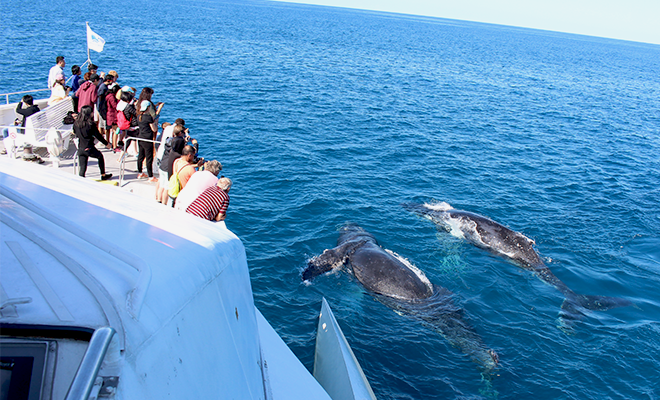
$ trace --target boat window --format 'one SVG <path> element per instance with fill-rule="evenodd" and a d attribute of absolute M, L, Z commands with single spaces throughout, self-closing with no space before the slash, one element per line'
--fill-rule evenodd
<path fill-rule="evenodd" d="M 10 343 L 3 341 L 0 346 L 0 400 L 37 400 L 41 397 L 42 384 L 45 370 L 48 345 L 46 342 L 30 342 L 18 343 L 14 342 Z"/>

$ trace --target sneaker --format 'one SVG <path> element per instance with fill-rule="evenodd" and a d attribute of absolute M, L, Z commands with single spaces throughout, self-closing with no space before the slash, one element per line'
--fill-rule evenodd
<path fill-rule="evenodd" d="M 143 173 L 139 173 L 137 176 L 137 179 L 147 178 L 148 177 L 147 174 Z"/>
<path fill-rule="evenodd" d="M 148 181 L 152 183 L 155 183 L 159 181 L 159 179 L 155 177 L 153 177 L 148 180 Z"/>
<path fill-rule="evenodd" d="M 106 174 L 105 174 L 101 176 L 101 180 L 106 181 L 104 180 L 109 180 L 111 179 L 113 175 L 110 173 Z"/>

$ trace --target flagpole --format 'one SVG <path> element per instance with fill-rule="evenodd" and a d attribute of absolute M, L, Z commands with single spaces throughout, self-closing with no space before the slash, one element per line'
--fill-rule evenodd
<path fill-rule="evenodd" d="M 88 57 L 87 62 L 91 64 L 90 52 L 89 45 L 89 40 L 86 39 L 86 40 L 87 46 L 87 53 Z M 86 22 L 86 37 L 87 38 L 88 33 L 89 29 L 88 22 Z"/>

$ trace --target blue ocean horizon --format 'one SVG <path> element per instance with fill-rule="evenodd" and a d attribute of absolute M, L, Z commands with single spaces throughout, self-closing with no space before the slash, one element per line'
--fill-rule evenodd
<path fill-rule="evenodd" d="M 170 1 L 137 3 L 120 0 L 98 12 L 84 2 L 55 0 L 50 2 L 5 2 L 0 41 L 0 93 L 42 88 L 57 54 L 67 57 L 66 73 L 86 60 L 85 22 L 107 42 L 103 52 L 90 55 L 101 71 L 117 70 L 120 84 L 155 89 L 153 100 L 165 102 L 161 122 L 184 118 L 204 157 L 222 162 L 224 174 L 234 181 L 226 224 L 245 244 L 256 305 L 307 368 L 312 370 L 317 319 L 322 296 L 328 300 L 378 399 L 500 398 L 573 399 L 655 399 L 660 397 L 660 296 L 660 46 L 656 45 L 460 21 L 263 1 Z M 430 328 L 377 302 L 351 275 L 336 272 L 303 284 L 301 274 L 309 259 L 336 245 L 340 227 L 348 222 L 357 223 L 375 236 L 382 246 L 403 256 L 426 274 L 432 283 L 449 289 L 483 342 L 499 354 L 500 364 L 492 384 L 497 395 L 485 393 L 477 366 Z M 636 306 L 588 313 L 570 335 L 556 327 L 563 295 L 527 271 L 456 238 L 400 207 L 403 202 L 443 202 L 490 218 L 536 241 L 536 249 L 553 273 L 577 293 L 623 297 Z"/>

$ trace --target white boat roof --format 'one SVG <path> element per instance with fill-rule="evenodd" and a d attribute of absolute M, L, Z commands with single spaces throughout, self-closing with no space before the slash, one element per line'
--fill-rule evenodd
<path fill-rule="evenodd" d="M 239 292 L 234 297 L 246 310 L 254 308 L 244 248 L 240 240 L 221 223 L 211 223 L 104 184 L 27 162 L 1 158 L 0 162 L 1 278 L 3 300 L 29 298 L 31 303 L 17 305 L 17 316 L 3 322 L 94 328 L 107 325 L 115 327 L 121 336 L 130 331 L 131 338 L 121 337 L 122 346 L 126 340 L 136 346 L 145 341 L 211 280 L 228 273 L 247 285 L 234 285 Z M 141 325 L 139 330 L 124 330 L 121 326 L 137 322 Z"/>

